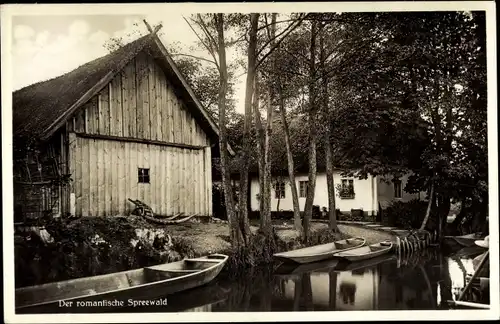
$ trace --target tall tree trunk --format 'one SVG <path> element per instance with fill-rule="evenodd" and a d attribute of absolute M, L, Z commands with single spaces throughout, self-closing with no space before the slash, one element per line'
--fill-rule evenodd
<path fill-rule="evenodd" d="M 326 164 L 326 173 L 329 209 L 329 229 L 337 233 L 336 205 L 335 200 L 335 192 L 333 171 L 334 173 L 332 148 L 330 136 L 331 136 L 331 124 L 330 120 L 331 112 L 329 111 L 328 82 L 325 64 L 325 53 L 324 34 L 325 30 L 323 29 L 320 34 L 320 68 L 322 76 L 322 93 L 321 97 L 322 101 L 323 116 L 324 116 L 323 120 L 326 125 L 325 128 L 324 144 Z"/>
<path fill-rule="evenodd" d="M 328 192 L 329 214 L 329 229 L 336 232 L 338 231 L 337 224 L 336 207 L 335 196 L 334 177 L 333 158 L 332 149 L 330 141 L 330 131 L 327 131 L 325 137 L 325 148 L 326 168 L 327 188 Z M 327 126 L 328 130 L 330 128 Z"/>
<path fill-rule="evenodd" d="M 429 196 L 429 200 L 426 212 L 426 214 L 420 228 L 420 230 L 424 230 L 426 226 L 429 219 L 434 198 L 434 185 L 435 187 L 434 181 L 432 181 L 430 194 Z"/>
<path fill-rule="evenodd" d="M 223 14 L 214 14 L 218 38 L 218 50 L 220 73 L 220 84 L 218 96 L 219 120 L 219 137 L 220 159 L 223 186 L 224 190 L 224 196 L 227 216 L 229 221 L 230 231 L 230 238 L 232 246 L 239 246 L 241 239 L 241 233 L 238 224 L 238 218 L 235 211 L 234 200 L 229 167 L 228 140 L 226 126 L 226 99 L 228 84 L 228 74 L 227 70 L 225 46 L 224 31 L 224 21 Z"/>
<path fill-rule="evenodd" d="M 269 86 L 269 90 L 268 97 L 269 101 L 267 107 L 267 116 L 265 136 L 264 157 L 264 164 L 265 168 L 264 179 L 264 186 L 267 200 L 265 206 L 263 221 L 263 225 L 264 233 L 271 233 L 271 171 L 270 148 L 270 142 L 272 134 L 273 112 L 275 97 L 274 85 L 271 83 Z M 270 47 L 274 49 L 275 43 L 276 17 L 276 13 L 273 13 L 272 16 L 270 32 Z M 272 57 L 272 63 L 274 69 L 275 67 L 275 54 Z"/>
<path fill-rule="evenodd" d="M 259 108 L 259 91 L 258 76 L 256 73 L 255 82 L 255 88 L 253 100 L 253 106 L 257 136 L 257 150 L 258 158 L 259 180 L 259 194 L 260 192 L 259 207 L 260 223 L 261 229 L 264 229 L 265 223 L 264 218 L 266 207 L 266 203 L 270 203 L 265 188 L 265 152 L 264 154 L 265 146 L 265 136 L 260 113 Z"/>
<path fill-rule="evenodd" d="M 301 232 L 302 230 L 302 226 L 300 212 L 300 208 L 295 177 L 295 170 L 292 149 L 291 150 L 290 133 L 288 123 L 286 116 L 285 108 L 284 103 L 283 92 L 281 86 L 280 78 L 278 77 L 277 79 L 279 83 L 278 87 L 279 103 L 279 109 L 285 137 L 285 143 L 287 156 L 288 166 L 288 170 L 289 178 L 291 189 L 293 206 L 294 214 L 294 230 Z"/>
<path fill-rule="evenodd" d="M 310 225 L 310 221 L 312 217 L 312 212 L 315 193 L 316 181 L 317 158 L 316 157 L 316 106 L 315 108 L 316 91 L 315 87 L 316 67 L 315 61 L 316 59 L 316 21 L 312 19 L 311 24 L 310 60 L 309 65 L 309 105 L 309 155 L 308 162 L 309 166 L 308 179 L 308 187 L 305 204 L 304 213 L 303 237 L 305 242 L 309 239 Z"/>
<path fill-rule="evenodd" d="M 251 130 L 252 116 L 252 97 L 254 92 L 253 88 L 256 68 L 256 57 L 257 35 L 257 31 L 259 14 L 251 13 L 250 18 L 249 45 L 248 48 L 248 66 L 246 82 L 245 102 L 244 103 L 245 111 L 243 137 L 243 145 L 242 164 L 240 173 L 239 214 L 240 227 L 245 244 L 247 244 L 250 236 L 250 228 L 248 220 L 248 189 L 249 167 Z"/>

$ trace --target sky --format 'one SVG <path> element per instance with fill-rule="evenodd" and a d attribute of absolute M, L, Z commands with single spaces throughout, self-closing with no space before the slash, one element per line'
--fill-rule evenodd
<path fill-rule="evenodd" d="M 181 46 L 184 52 L 210 58 L 206 51 L 200 50 L 195 53 L 188 48 L 196 44 L 197 38 L 180 13 L 172 13 L 164 11 L 160 14 L 128 15 L 74 15 L 12 16 L 12 63 L 13 91 L 34 83 L 52 78 L 70 71 L 85 63 L 109 53 L 103 45 L 111 37 L 123 36 L 126 43 L 132 41 L 137 33 L 131 33 L 139 28 L 144 34 L 148 31 L 141 19 L 146 19 L 150 25 L 155 25 L 161 22 L 163 26 L 161 36 L 163 43 L 167 46 L 176 43 Z M 243 112 L 244 88 L 244 75 L 236 81 L 235 98 L 237 111 Z M 228 58 L 234 57 L 235 53 L 231 53 Z"/>

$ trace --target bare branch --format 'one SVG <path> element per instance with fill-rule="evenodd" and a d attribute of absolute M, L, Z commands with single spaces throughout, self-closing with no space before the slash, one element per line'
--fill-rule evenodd
<path fill-rule="evenodd" d="M 295 21 L 288 25 L 282 32 L 275 36 L 274 41 L 282 35 L 286 33 L 285 37 L 299 25 L 297 24 L 294 28 L 293 26 L 298 22 L 296 19 Z M 257 55 L 260 55 L 273 40 L 269 39 L 261 48 L 257 53 Z M 300 22 L 304 19 L 298 21 L 300 21 Z"/>
<path fill-rule="evenodd" d="M 218 51 L 218 47 L 217 43 L 213 37 L 210 33 L 203 19 L 200 14 L 197 14 L 198 20 L 199 18 L 199 23 L 206 36 L 208 37 L 209 41 L 210 42 L 211 42 L 214 47 L 215 50 Z"/>
<path fill-rule="evenodd" d="M 180 53 L 175 53 L 177 54 L 171 54 L 171 56 L 184 56 L 194 58 L 199 60 L 203 60 L 204 61 L 209 62 L 216 65 L 217 67 L 217 63 L 215 61 L 211 60 L 201 57 L 193 55 Z"/>
<path fill-rule="evenodd" d="M 201 37 L 196 31 L 188 20 L 183 16 L 183 18 L 190 28 L 194 33 L 207 50 L 210 53 L 214 60 L 213 64 L 214 63 L 219 71 L 220 71 L 220 67 L 218 63 L 212 48 L 207 44 L 204 41 Z"/>
<path fill-rule="evenodd" d="M 266 25 L 265 24 L 268 37 L 269 42 L 271 39 L 271 35 L 269 27 L 270 27 L 269 22 L 268 24 L 267 14 L 264 14 L 264 17 Z"/>
<path fill-rule="evenodd" d="M 272 47 L 256 64 L 256 68 L 273 52 L 276 48 L 280 46 L 281 42 L 294 30 L 298 27 L 307 16 L 306 14 L 305 16 L 301 18 L 295 23 L 290 24 L 285 30 L 286 32 Z M 263 47 L 260 52 L 259 50 L 258 56 L 267 45 L 267 44 L 263 46 Z M 277 35 L 274 39 L 274 40 L 278 38 L 279 36 L 283 35 L 283 31 L 281 34 Z M 271 42 L 266 42 L 269 43 Z"/>
<path fill-rule="evenodd" d="M 296 19 L 292 18 L 293 19 L 288 19 L 276 22 L 276 25 L 287 22 L 296 21 Z M 263 29 L 267 28 L 271 25 L 269 23 L 268 25 L 266 21 L 266 25 L 264 25 L 258 28 L 257 30 L 259 31 Z"/>

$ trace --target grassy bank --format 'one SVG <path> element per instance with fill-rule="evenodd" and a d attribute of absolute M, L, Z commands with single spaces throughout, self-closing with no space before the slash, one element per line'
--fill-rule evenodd
<path fill-rule="evenodd" d="M 311 239 L 305 244 L 300 242 L 299 234 L 289 227 L 277 226 L 273 234 L 274 240 L 269 240 L 259 233 L 257 226 L 251 226 L 252 237 L 247 247 L 235 250 L 231 247 L 227 223 L 187 223 L 172 225 L 153 225 L 138 217 L 100 217 L 98 218 L 85 218 L 69 221 L 52 221 L 44 227 L 53 240 L 47 241 L 30 231 L 16 234 L 15 255 L 15 269 L 16 287 L 25 286 L 121 271 L 180 260 L 186 257 L 193 257 L 216 253 L 228 254 L 231 258 L 224 270 L 236 274 L 249 268 L 270 262 L 273 253 L 334 241 L 343 234 L 332 234 L 325 224 L 313 223 Z"/>

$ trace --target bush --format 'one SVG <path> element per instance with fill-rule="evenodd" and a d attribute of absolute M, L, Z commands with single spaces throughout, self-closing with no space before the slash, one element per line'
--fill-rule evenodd
<path fill-rule="evenodd" d="M 73 220 L 50 220 L 45 227 L 55 241 L 45 244 L 35 235 L 24 233 L 22 238 L 18 236 L 15 247 L 15 283 L 16 287 L 41 284 L 45 283 L 127 270 L 165 262 L 173 257 L 164 251 L 156 249 L 150 244 L 140 241 L 134 246 L 129 242 L 136 237 L 135 228 L 125 218 L 107 217 L 89 218 Z"/>
<path fill-rule="evenodd" d="M 426 211 L 428 203 L 424 201 L 418 200 L 410 200 L 412 201 L 404 202 L 396 201 L 391 204 L 388 208 L 382 211 L 383 215 L 383 222 L 385 225 L 398 227 L 403 228 L 418 228 L 420 227 L 425 216 Z M 426 228 L 430 229 L 435 226 L 433 222 L 435 215 L 431 215 Z"/>

